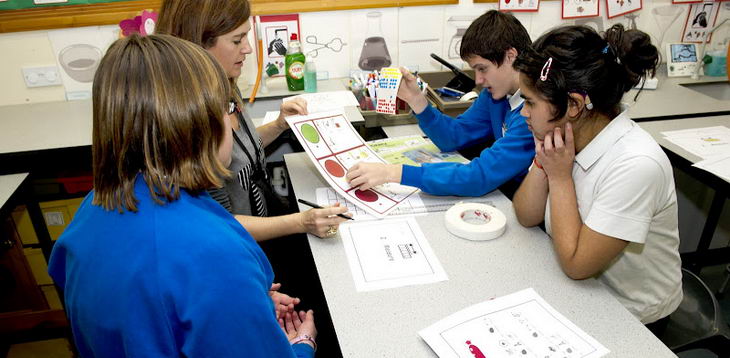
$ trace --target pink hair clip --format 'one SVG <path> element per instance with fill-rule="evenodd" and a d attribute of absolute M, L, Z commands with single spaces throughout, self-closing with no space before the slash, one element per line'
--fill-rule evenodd
<path fill-rule="evenodd" d="M 550 72 L 551 66 L 553 60 L 551 56 L 546 62 L 543 67 L 540 74 L 540 80 L 544 82 L 545 81 L 547 80 L 549 72 Z"/>

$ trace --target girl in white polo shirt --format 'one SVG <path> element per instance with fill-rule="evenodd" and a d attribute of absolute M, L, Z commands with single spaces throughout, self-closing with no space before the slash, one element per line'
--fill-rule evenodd
<path fill-rule="evenodd" d="M 620 25 L 614 25 L 602 36 L 589 27 L 569 26 L 554 29 L 540 37 L 533 45 L 533 49 L 520 55 L 514 66 L 520 73 L 520 86 L 525 102 L 522 112 L 535 139 L 536 156 L 531 170 L 512 200 L 518 220 L 523 226 L 536 226 L 544 220 L 563 271 L 573 279 L 598 278 L 628 310 L 656 333 L 665 328 L 668 315 L 676 309 L 682 297 L 676 193 L 670 162 L 657 143 L 629 117 L 620 103 L 623 96 L 647 75 L 653 75 L 658 62 L 658 52 L 646 33 L 636 30 L 626 30 Z"/>

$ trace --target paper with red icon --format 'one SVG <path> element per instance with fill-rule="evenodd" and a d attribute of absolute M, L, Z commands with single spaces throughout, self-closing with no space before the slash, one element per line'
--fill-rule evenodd
<path fill-rule="evenodd" d="M 286 120 L 315 166 L 331 187 L 348 200 L 372 215 L 382 218 L 413 194 L 417 193 L 420 189 L 393 183 L 384 184 L 365 191 L 361 191 L 350 186 L 346 179 L 346 173 L 351 167 L 360 162 L 388 163 L 367 146 L 364 140 L 352 126 L 342 111 L 332 111 L 330 112 L 320 112 L 308 115 L 287 117 Z"/>
<path fill-rule="evenodd" d="M 488 357 L 565 357 L 597 358 L 609 354 L 609 350 L 570 321 L 552 307 L 531 288 L 474 305 L 453 314 L 420 331 L 419 334 L 439 357 L 479 358 Z"/>

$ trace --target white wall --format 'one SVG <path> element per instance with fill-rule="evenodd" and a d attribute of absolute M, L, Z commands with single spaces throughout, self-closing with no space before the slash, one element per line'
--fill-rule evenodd
<path fill-rule="evenodd" d="M 356 69 L 364 39 L 368 36 L 366 14 L 375 11 L 382 13 L 382 30 L 394 65 L 404 65 L 426 71 L 440 68 L 439 64 L 427 56 L 432 52 L 455 63 L 462 63 L 458 58 L 448 58 L 449 47 L 454 48 L 453 37 L 458 26 L 466 26 L 467 22 L 457 20 L 465 18 L 474 18 L 488 10 L 496 8 L 497 4 L 472 4 L 470 0 L 461 0 L 459 5 L 393 8 L 305 13 L 300 14 L 301 36 L 305 52 L 318 47 L 303 41 L 310 35 L 316 36 L 319 43 L 326 43 L 338 36 L 345 44 L 339 53 L 321 48 L 316 59 L 318 71 L 326 71 L 329 78 L 349 76 L 350 69 Z M 62 86 L 29 89 L 25 87 L 21 72 L 21 67 L 57 65 L 48 36 L 48 30 L 16 33 L 0 34 L 0 77 L 2 81 L 0 88 L 0 105 L 57 101 L 65 100 L 65 94 Z M 670 0 L 644 0 L 643 9 L 635 13 L 639 15 L 636 21 L 639 28 L 651 34 L 656 43 L 664 32 L 664 42 L 679 41 L 689 8 L 688 4 L 672 5 Z M 542 1 L 539 13 L 516 13 L 535 40 L 541 33 L 558 24 L 575 22 L 561 20 L 561 1 Z M 606 19 L 605 2 L 601 0 L 601 16 L 588 19 L 604 28 L 620 21 L 628 25 L 628 20 L 622 16 L 610 20 Z M 680 9 L 682 13 L 665 31 L 659 26 L 666 24 L 656 8 Z M 255 56 L 251 55 L 245 64 L 241 85 L 255 81 Z M 726 26 L 712 40 L 718 47 L 730 37 L 730 26 Z M 730 2 L 724 2 L 721 7 L 718 19 L 730 17 Z M 79 29 L 80 34 L 95 27 Z"/>

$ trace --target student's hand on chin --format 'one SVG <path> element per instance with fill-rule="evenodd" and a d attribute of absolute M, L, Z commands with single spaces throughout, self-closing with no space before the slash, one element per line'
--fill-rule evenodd
<path fill-rule="evenodd" d="M 563 138 L 561 127 L 556 127 L 553 131 L 546 134 L 540 149 L 536 148 L 537 158 L 549 179 L 566 179 L 572 177 L 572 169 L 575 157 L 575 148 L 572 127 L 568 122 L 565 127 L 565 138 Z"/>

